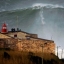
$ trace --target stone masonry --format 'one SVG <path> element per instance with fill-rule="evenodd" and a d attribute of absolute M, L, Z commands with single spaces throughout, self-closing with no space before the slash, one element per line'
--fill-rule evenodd
<path fill-rule="evenodd" d="M 38 52 L 42 52 L 42 44 L 43 46 L 43 52 L 48 53 L 54 53 L 55 55 L 55 46 L 54 41 L 50 40 L 22 40 L 18 41 L 18 42 L 16 46 L 18 46 L 18 50 L 21 51 L 25 51 Z"/>

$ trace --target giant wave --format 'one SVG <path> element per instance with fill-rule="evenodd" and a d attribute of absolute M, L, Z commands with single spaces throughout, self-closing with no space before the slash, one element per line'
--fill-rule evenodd
<path fill-rule="evenodd" d="M 63 19 L 64 15 L 64 7 L 62 6 L 57 5 L 47 4 L 35 3 L 37 4 L 34 4 L 28 8 L 19 9 L 6 11 L 1 11 L 0 14 L 0 29 L 3 22 L 6 22 L 8 24 L 8 28 L 12 28 L 13 27 L 17 28 L 17 24 L 20 29 L 21 27 L 21 30 L 25 31 L 39 34 L 41 38 L 41 34 L 43 34 L 43 38 L 45 36 L 46 37 L 48 37 L 44 35 L 46 30 L 47 33 L 49 29 L 50 32 L 52 32 L 48 34 L 51 35 L 53 33 L 54 27 L 55 24 L 56 28 L 55 28 L 56 30 L 59 26 L 60 28 L 60 22 L 62 22 L 62 24 L 61 28 L 63 25 L 64 17 Z M 17 18 L 18 15 L 18 19 Z M 18 22 L 16 21 L 18 20 Z"/>
<path fill-rule="evenodd" d="M 35 9 L 48 8 L 64 8 L 64 6 L 56 4 L 57 5 L 49 4 L 39 3 L 37 3 L 33 4 L 33 5 L 29 7 L 23 8 L 12 10 L 7 10 L 9 11 L 5 10 L 0 11 L 1 12 L 12 12 L 19 11 L 24 10 L 22 11 L 26 10 L 30 10 L 31 8 L 31 10 Z"/>

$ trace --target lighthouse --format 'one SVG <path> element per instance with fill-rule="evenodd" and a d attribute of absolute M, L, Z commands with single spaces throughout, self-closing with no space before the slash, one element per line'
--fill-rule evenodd
<path fill-rule="evenodd" d="M 1 33 L 7 33 L 8 32 L 6 23 L 3 23 L 1 31 Z"/>

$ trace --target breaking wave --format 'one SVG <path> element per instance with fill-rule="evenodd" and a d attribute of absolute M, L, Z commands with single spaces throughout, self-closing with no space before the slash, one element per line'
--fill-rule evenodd
<path fill-rule="evenodd" d="M 6 11 L 5 10 L 0 12 L 0 20 L 2 22 L 2 21 L 6 21 L 8 24 L 14 25 L 15 24 L 16 25 L 18 23 L 16 22 L 17 20 L 16 18 L 17 16 L 20 16 L 18 17 L 19 20 L 18 20 L 20 24 L 19 25 L 21 27 L 21 24 L 23 28 L 26 28 L 24 27 L 25 22 L 27 22 L 28 24 L 26 24 L 26 26 L 28 28 L 27 26 L 28 26 L 28 24 L 30 25 L 30 24 L 33 24 L 34 22 L 36 22 L 36 24 L 39 24 L 40 23 L 40 25 L 42 24 L 43 25 L 46 24 L 46 21 L 50 21 L 51 20 L 51 21 L 56 21 L 57 20 L 58 21 L 58 19 L 57 19 L 59 17 L 62 19 L 63 22 L 63 17 L 64 17 L 63 13 L 64 14 L 64 7 L 59 5 L 52 5 L 52 4 L 41 4 L 41 3 L 36 3 L 32 5 L 31 7 L 28 7 L 28 8 L 23 8 L 24 9 L 8 10 L 8 11 Z M 60 12 L 62 15 L 60 16 Z M 50 15 L 49 17 L 48 15 Z M 52 13 L 52 14 L 51 14 Z M 57 18 L 56 17 L 57 17 Z M 3 18 L 4 18 L 4 19 Z M 51 19 L 52 19 L 52 20 Z M 12 22 L 12 23 L 11 23 Z"/>
<path fill-rule="evenodd" d="M 50 8 L 64 8 L 63 6 L 59 5 L 55 4 L 57 5 L 49 4 L 44 4 L 40 3 L 36 3 L 32 5 L 33 8 L 36 9 L 34 8 L 39 9 L 43 7 Z"/>
<path fill-rule="evenodd" d="M 34 10 L 35 8 L 35 10 L 43 8 L 63 8 L 64 10 L 64 6 L 63 6 L 56 4 L 57 5 L 49 4 L 44 4 L 40 3 L 36 3 L 31 6 L 27 8 L 20 9 L 12 10 L 7 10 L 9 11 L 4 10 L 0 11 L 1 12 L 13 12 L 22 11 L 26 10 L 24 11 L 29 10 Z"/>

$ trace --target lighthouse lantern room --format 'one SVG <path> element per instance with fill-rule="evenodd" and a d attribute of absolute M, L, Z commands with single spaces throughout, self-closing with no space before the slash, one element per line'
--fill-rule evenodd
<path fill-rule="evenodd" d="M 1 33 L 7 33 L 8 32 L 6 23 L 3 23 L 1 31 Z"/>

